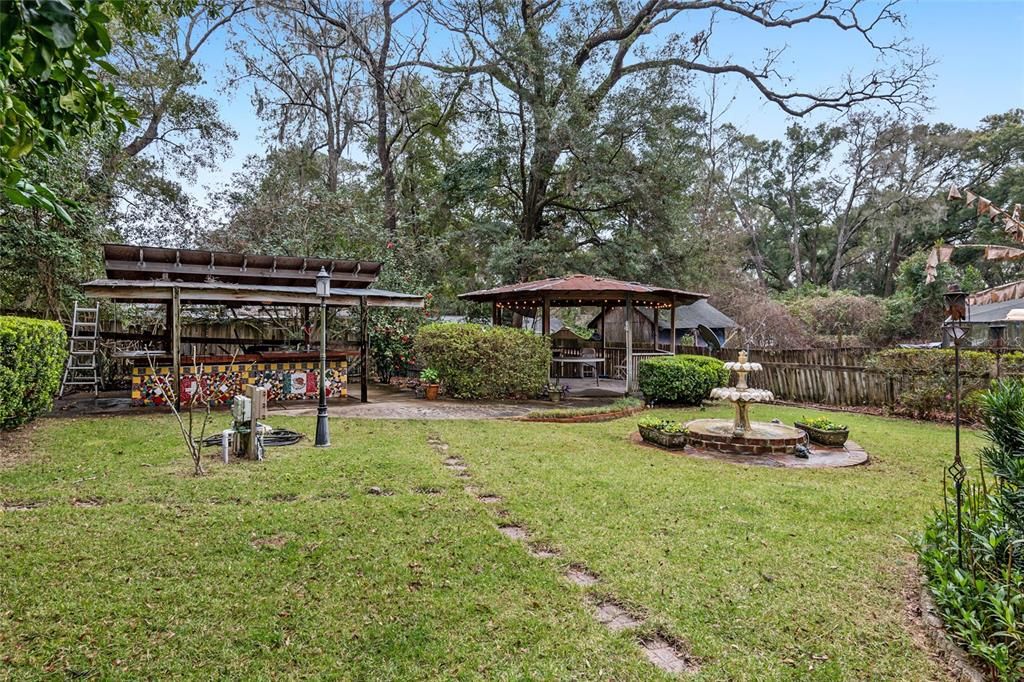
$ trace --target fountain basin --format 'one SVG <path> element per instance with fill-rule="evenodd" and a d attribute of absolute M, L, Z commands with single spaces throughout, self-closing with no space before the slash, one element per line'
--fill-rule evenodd
<path fill-rule="evenodd" d="M 722 419 L 699 419 L 686 423 L 688 443 L 694 447 L 735 454 L 767 455 L 772 454 L 792 454 L 798 445 L 807 445 L 808 437 L 804 431 L 783 424 L 752 422 L 742 435 L 736 435 L 734 421 Z"/>

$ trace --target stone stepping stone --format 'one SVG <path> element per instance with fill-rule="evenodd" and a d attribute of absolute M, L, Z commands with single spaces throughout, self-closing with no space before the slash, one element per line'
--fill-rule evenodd
<path fill-rule="evenodd" d="M 514 540 L 526 540 L 528 537 L 528 533 L 524 527 L 513 525 L 503 525 L 498 528 L 499 532 L 500 532 L 507 537 Z"/>
<path fill-rule="evenodd" d="M 572 566 L 566 571 L 565 576 L 570 582 L 582 587 L 588 587 L 596 584 L 600 581 L 597 576 L 581 566 Z"/>
<path fill-rule="evenodd" d="M 5 501 L 0 503 L 0 509 L 6 512 L 21 511 L 28 511 L 42 507 L 45 503 L 37 501 Z"/>
<path fill-rule="evenodd" d="M 529 549 L 530 554 L 536 558 L 543 559 L 548 559 L 557 557 L 560 553 L 556 549 L 542 545 L 531 545 Z"/>
<path fill-rule="evenodd" d="M 642 624 L 642 621 L 636 618 L 625 609 L 616 603 L 608 601 L 600 602 L 595 605 L 595 614 L 598 621 L 613 631 L 619 631 L 636 627 Z"/>
<path fill-rule="evenodd" d="M 492 494 L 486 494 L 484 495 L 478 495 L 477 498 L 479 502 L 486 504 L 498 504 L 503 500 L 500 496 Z"/>
<path fill-rule="evenodd" d="M 658 636 L 641 642 L 641 647 L 648 660 L 654 665 L 665 672 L 674 674 L 687 673 L 694 673 L 698 671 L 698 666 L 692 661 L 678 648 L 662 637 Z"/>
<path fill-rule="evenodd" d="M 367 493 L 374 496 L 392 496 L 395 492 L 376 486 L 368 488 Z"/>
<path fill-rule="evenodd" d="M 443 492 L 440 488 L 432 487 L 418 487 L 414 489 L 416 493 L 429 496 L 439 496 L 443 494 Z"/>

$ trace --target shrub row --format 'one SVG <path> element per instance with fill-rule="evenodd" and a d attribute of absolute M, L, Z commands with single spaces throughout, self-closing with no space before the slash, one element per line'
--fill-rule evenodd
<path fill-rule="evenodd" d="M 724 363 L 718 359 L 705 356 L 689 355 L 678 355 L 646 359 L 640 362 L 638 372 L 639 387 L 648 403 L 662 402 L 698 405 L 707 398 L 713 388 L 727 385 L 730 373 L 724 367 Z"/>
<path fill-rule="evenodd" d="M 421 326 L 415 338 L 415 353 L 422 365 L 437 370 L 443 391 L 451 397 L 463 399 L 529 398 L 537 396 L 547 383 L 551 359 L 550 340 L 544 336 L 509 327 L 494 327 L 468 323 L 434 323 Z"/>
<path fill-rule="evenodd" d="M 904 386 L 898 397 L 898 404 L 893 406 L 896 412 L 919 418 L 926 418 L 949 414 L 954 411 L 955 351 L 951 349 L 904 349 L 900 348 L 881 351 L 868 357 L 865 362 L 866 366 L 894 378 L 901 378 Z M 987 389 L 994 375 L 995 355 L 985 351 L 961 350 L 961 382 L 962 410 L 965 418 L 975 420 L 979 417 L 978 397 L 981 391 Z M 1010 355 L 1004 357 L 1003 370 L 1011 370 L 1014 363 Z"/>
<path fill-rule="evenodd" d="M 59 322 L 7 316 L 0 316 L 0 429 L 10 429 L 26 422 L 51 408 L 54 394 L 58 391 L 62 371 L 67 355 L 67 337 L 63 326 Z"/>

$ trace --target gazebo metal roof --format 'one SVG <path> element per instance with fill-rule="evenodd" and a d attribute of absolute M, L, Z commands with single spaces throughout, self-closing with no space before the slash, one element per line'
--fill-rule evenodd
<path fill-rule="evenodd" d="M 568 306 L 584 304 L 623 304 L 628 298 L 635 305 L 645 305 L 683 304 L 706 298 L 706 294 L 582 274 L 575 274 L 566 276 L 513 284 L 461 294 L 459 298 L 479 302 L 514 302 L 522 304 L 541 304 L 546 298 L 551 306 Z"/>

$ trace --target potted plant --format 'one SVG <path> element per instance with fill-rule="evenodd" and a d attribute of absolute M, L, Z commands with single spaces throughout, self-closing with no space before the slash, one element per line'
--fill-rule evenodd
<path fill-rule="evenodd" d="M 680 449 L 686 446 L 688 439 L 688 430 L 681 422 L 655 417 L 645 417 L 638 422 L 639 431 L 643 440 L 669 449 Z"/>
<path fill-rule="evenodd" d="M 807 433 L 810 440 L 815 443 L 831 447 L 842 447 L 849 437 L 849 430 L 847 426 L 832 421 L 826 417 L 805 418 L 795 422 L 795 426 Z"/>
<path fill-rule="evenodd" d="M 437 371 L 431 368 L 425 368 L 420 373 L 420 379 L 424 386 L 425 396 L 427 400 L 435 400 L 438 398 L 439 386 L 439 375 Z"/>
<path fill-rule="evenodd" d="M 558 384 L 549 384 L 547 387 L 547 394 L 549 399 L 553 402 L 560 402 L 563 395 L 563 387 Z"/>

